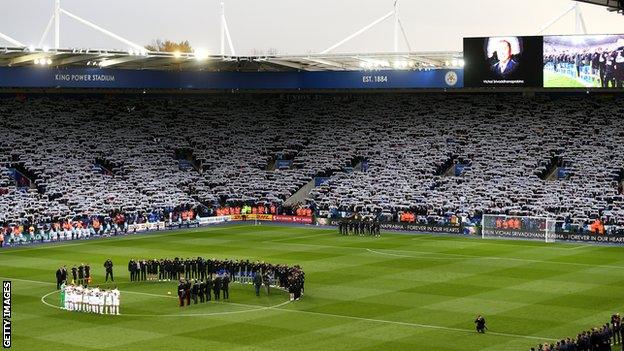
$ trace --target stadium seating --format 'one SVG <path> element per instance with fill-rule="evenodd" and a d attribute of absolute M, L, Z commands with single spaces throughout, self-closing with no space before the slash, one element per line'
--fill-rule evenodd
<path fill-rule="evenodd" d="M 624 131 L 618 118 L 624 110 L 616 100 L 572 96 L 525 98 L 514 95 L 404 95 L 306 96 L 295 100 L 273 95 L 228 95 L 191 97 L 109 97 L 89 96 L 29 97 L 24 101 L 9 97 L 0 98 L 0 222 L 42 221 L 82 214 L 108 214 L 113 210 L 145 211 L 187 204 L 191 206 L 249 202 L 281 203 L 318 175 L 330 176 L 328 181 L 313 189 L 308 201 L 321 211 L 340 209 L 389 214 L 408 209 L 420 214 L 442 216 L 448 213 L 470 215 L 482 212 L 521 215 L 569 217 L 581 222 L 600 216 L 610 222 L 624 223 L 624 200 L 618 189 L 624 163 Z M 538 175 L 546 169 L 555 155 L 565 160 L 570 176 L 564 180 L 542 180 Z M 36 187 L 24 192 L 9 180 L 8 168 L 20 167 L 32 174 Z M 460 161 L 469 164 L 458 177 L 436 174 L 441 165 Z M 181 149 L 191 150 L 197 170 L 181 170 L 175 152 Z M 277 157 L 291 157 L 292 167 L 272 170 L 269 166 Z M 368 160 L 367 172 L 349 171 L 356 159 Z M 112 175 L 98 170 L 95 159 L 105 159 Z"/>

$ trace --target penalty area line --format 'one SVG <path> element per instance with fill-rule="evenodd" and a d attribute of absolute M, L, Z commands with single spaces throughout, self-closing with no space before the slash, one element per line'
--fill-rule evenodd
<path fill-rule="evenodd" d="M 578 266 L 592 268 L 607 268 L 624 269 L 624 266 L 607 265 L 572 262 L 550 261 L 539 260 L 508 257 L 490 256 L 485 256 L 471 255 L 436 252 L 430 252 L 407 250 L 391 250 L 397 252 L 407 252 L 416 254 L 450 256 L 448 259 L 474 259 L 497 260 L 511 261 L 533 263 Z M 365 248 L 366 251 L 381 255 L 386 255 L 399 257 L 412 258 L 443 259 L 439 257 L 419 256 L 394 254 Z"/>

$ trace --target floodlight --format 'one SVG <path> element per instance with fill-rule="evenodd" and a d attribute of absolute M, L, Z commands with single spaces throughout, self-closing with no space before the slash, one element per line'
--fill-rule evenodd
<path fill-rule="evenodd" d="M 208 58 L 209 54 L 207 50 L 202 48 L 197 48 L 194 53 L 196 60 L 204 60 Z"/>

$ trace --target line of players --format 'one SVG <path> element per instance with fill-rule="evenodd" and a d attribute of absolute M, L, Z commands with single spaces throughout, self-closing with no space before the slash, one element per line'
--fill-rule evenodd
<path fill-rule="evenodd" d="M 78 266 L 74 265 L 71 269 L 72 278 L 72 282 L 79 285 L 88 285 L 91 281 L 91 275 L 90 271 L 91 269 L 88 263 L 86 264 L 82 263 Z M 68 278 L 68 270 L 65 265 L 58 268 L 56 272 L 57 289 L 60 289 L 62 282 L 67 282 Z"/>
<path fill-rule="evenodd" d="M 212 280 L 209 275 L 205 280 L 200 280 L 194 279 L 193 281 L 185 279 L 180 279 L 177 290 L 179 302 L 179 306 L 181 307 L 190 305 L 191 299 L 195 305 L 198 303 L 198 297 L 200 303 L 211 301 L 211 291 L 213 292 L 215 301 L 219 300 L 222 292 L 224 300 L 229 300 L 229 288 L 230 278 L 228 273 L 218 275 Z"/>
<path fill-rule="evenodd" d="M 201 257 L 184 259 L 177 257 L 173 259 L 155 259 L 129 260 L 128 269 L 130 271 L 131 281 L 179 281 L 184 277 L 184 282 L 196 279 L 207 284 L 210 279 L 214 292 L 216 277 L 220 279 L 227 275 L 228 282 L 235 282 L 255 284 L 255 279 L 260 279 L 264 285 L 273 285 L 288 291 L 296 299 L 303 294 L 305 279 L 305 274 L 299 265 L 291 266 L 261 262 L 252 262 L 248 260 L 231 260 L 205 259 Z"/>
<path fill-rule="evenodd" d="M 100 289 L 99 287 L 90 288 L 85 286 L 77 285 L 66 285 L 64 282 L 61 286 L 61 307 L 69 311 L 73 311 L 100 314 L 107 314 L 120 315 L 120 292 L 116 287 L 111 290 Z"/>
<path fill-rule="evenodd" d="M 338 228 L 339 234 L 344 235 L 358 235 L 362 236 L 366 235 L 380 237 L 380 223 L 376 221 L 366 220 L 343 220 L 338 223 Z"/>

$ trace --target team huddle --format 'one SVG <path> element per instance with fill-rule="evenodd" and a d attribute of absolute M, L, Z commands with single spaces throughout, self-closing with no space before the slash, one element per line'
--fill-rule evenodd
<path fill-rule="evenodd" d="M 90 313 L 119 315 L 120 296 L 120 292 L 117 288 L 110 290 L 100 289 L 99 287 L 91 288 L 78 285 L 67 285 L 63 283 L 61 287 L 61 307 L 66 310 Z"/>

